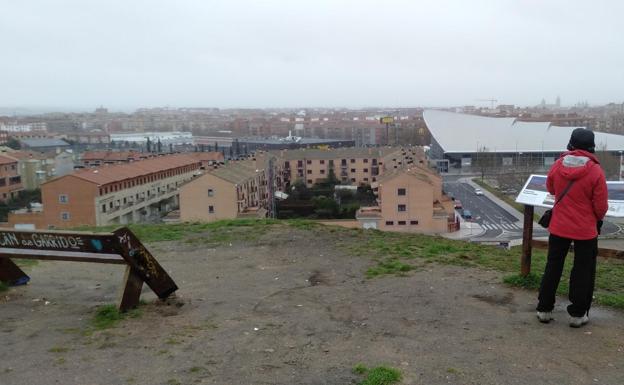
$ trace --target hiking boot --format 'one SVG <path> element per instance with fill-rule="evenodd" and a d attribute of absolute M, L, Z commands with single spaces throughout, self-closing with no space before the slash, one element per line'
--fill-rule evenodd
<path fill-rule="evenodd" d="M 583 326 L 588 323 L 589 319 L 587 315 L 583 315 L 582 317 L 570 317 L 570 321 L 569 326 L 575 328 L 579 328 Z"/>
<path fill-rule="evenodd" d="M 552 312 L 542 312 L 538 311 L 537 313 L 537 317 L 540 322 L 543 323 L 548 323 L 555 318 L 552 317 Z"/>

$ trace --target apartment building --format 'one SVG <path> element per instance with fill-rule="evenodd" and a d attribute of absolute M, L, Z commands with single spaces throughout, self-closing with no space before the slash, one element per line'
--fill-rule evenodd
<path fill-rule="evenodd" d="M 180 192 L 180 220 L 185 221 L 199 221 L 210 222 L 218 220 L 251 217 L 266 217 L 269 197 L 267 174 L 264 161 L 256 160 L 233 161 L 224 166 L 205 173 L 200 177 L 181 187 Z"/>
<path fill-rule="evenodd" d="M 54 179 L 42 184 L 42 196 L 43 210 L 36 215 L 32 213 L 22 216 L 18 213 L 10 213 L 9 218 L 9 225 L 32 225 L 37 228 L 69 228 L 84 225 L 96 226 L 115 224 L 123 224 L 146 221 L 159 217 L 179 205 L 178 188 L 198 175 L 201 163 L 192 157 L 181 155 L 169 155 L 129 163 L 113 165 L 90 169 L 85 169 Z"/>
<path fill-rule="evenodd" d="M 11 151 L 6 151 L 6 156 L 13 158 L 18 160 L 18 168 L 22 181 L 24 190 L 31 190 L 39 188 L 42 183 L 54 177 L 65 175 L 74 171 L 74 156 L 72 152 L 66 151 L 53 152 L 43 153 L 35 151 L 28 151 L 15 150 Z"/>
<path fill-rule="evenodd" d="M 442 192 L 442 178 L 424 165 L 416 164 L 399 168 L 388 172 L 379 178 L 372 186 L 377 196 L 377 206 L 361 208 L 355 216 L 364 228 L 372 228 L 382 230 L 391 231 L 425 233 L 429 234 L 450 232 L 456 230 L 456 219 L 452 200 Z"/>
<path fill-rule="evenodd" d="M 309 187 L 320 181 L 328 178 L 331 169 L 340 184 L 363 185 L 369 185 L 375 182 L 384 171 L 391 170 L 424 160 L 425 156 L 421 147 L 410 147 L 406 148 L 398 147 L 363 148 L 343 148 L 323 150 L 317 149 L 306 149 L 271 152 L 278 160 L 284 183 L 285 189 L 297 180 L 302 180 Z"/>
<path fill-rule="evenodd" d="M 16 159 L 6 156 L 0 154 L 0 201 L 5 201 L 16 196 L 23 189 L 21 177 L 19 174 L 18 163 Z"/>

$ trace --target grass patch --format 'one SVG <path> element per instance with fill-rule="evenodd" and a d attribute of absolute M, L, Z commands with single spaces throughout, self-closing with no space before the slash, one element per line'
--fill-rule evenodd
<path fill-rule="evenodd" d="M 48 352 L 55 353 L 64 353 L 69 351 L 69 348 L 65 347 L 60 347 L 56 346 L 58 347 L 53 347 L 48 350 Z"/>
<path fill-rule="evenodd" d="M 39 261 L 34 259 L 14 259 L 13 261 L 18 267 L 25 268 L 29 268 L 35 266 L 39 263 Z"/>
<path fill-rule="evenodd" d="M 527 289 L 539 289 L 541 281 L 541 277 L 533 273 L 528 274 L 530 275 L 525 276 L 519 275 L 521 274 L 516 274 L 508 275 L 503 278 L 503 282 L 507 284 L 512 286 L 521 287 Z"/>
<path fill-rule="evenodd" d="M 366 271 L 366 276 L 369 278 L 377 277 L 378 276 L 388 274 L 396 274 L 400 275 L 414 269 L 413 266 L 402 262 L 395 258 L 390 258 L 383 261 L 378 262 L 378 265 L 370 268 Z"/>
<path fill-rule="evenodd" d="M 119 309 L 114 305 L 110 304 L 98 307 L 94 316 L 91 322 L 92 326 L 97 330 L 101 330 L 111 328 L 117 325 L 121 321 L 126 318 L 139 318 L 143 313 L 143 309 L 139 308 L 133 309 L 124 313 L 119 311 Z"/>
<path fill-rule="evenodd" d="M 272 219 L 265 219 L 261 220 L 251 219 L 236 219 L 234 220 L 223 220 L 209 223 L 201 222 L 189 222 L 173 224 L 131 224 L 127 226 L 143 242 L 173 241 L 183 239 L 189 235 L 213 231 L 219 232 L 229 228 L 243 228 L 249 230 L 257 230 L 267 226 L 280 223 L 280 221 Z M 82 231 L 111 232 L 121 226 L 102 226 L 100 227 L 80 227 L 75 229 Z"/>
<path fill-rule="evenodd" d="M 496 247 L 426 235 L 384 232 L 373 230 L 362 231 L 356 230 L 346 230 L 341 237 L 341 247 L 353 255 L 374 259 L 377 263 L 366 270 L 365 275 L 370 278 L 386 274 L 404 274 L 401 268 L 406 270 L 415 268 L 412 260 L 418 259 L 426 263 L 432 263 L 490 269 L 504 273 L 504 282 L 509 285 L 531 289 L 538 289 L 546 262 L 546 251 L 533 248 L 532 259 L 532 274 L 525 278 L 519 276 L 521 248 L 520 246 L 507 250 Z M 599 258 L 597 267 L 596 285 L 595 289 L 596 303 L 617 308 L 624 309 L 624 261 L 615 259 L 605 259 Z M 574 256 L 569 253 L 558 290 L 558 295 L 567 296 L 569 288 L 569 277 Z"/>
<path fill-rule="evenodd" d="M 402 380 L 402 373 L 397 369 L 384 366 L 380 366 L 370 369 L 362 364 L 357 364 L 353 369 L 353 373 L 366 376 L 358 385 L 389 385 L 397 383 Z"/>
<path fill-rule="evenodd" d="M 8 290 L 9 289 L 9 285 L 6 283 L 2 281 L 0 281 L 0 292 L 3 292 Z"/>

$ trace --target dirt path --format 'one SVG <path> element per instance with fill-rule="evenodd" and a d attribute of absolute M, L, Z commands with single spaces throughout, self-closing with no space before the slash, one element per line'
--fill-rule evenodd
<path fill-rule="evenodd" d="M 363 278 L 369 259 L 350 256 L 340 249 L 332 235 L 317 233 L 314 240 L 304 231 L 294 229 L 268 233 L 252 244 L 237 244 L 208 248 L 181 242 L 154 243 L 150 248 L 181 287 L 178 295 L 184 306 L 160 304 L 147 289 L 143 298 L 149 302 L 140 318 L 124 320 L 117 328 L 87 333 L 95 306 L 114 302 L 122 275 L 121 267 L 53 262 L 41 263 L 31 269 L 32 284 L 5 292 L 0 303 L 0 385 L 41 384 L 86 385 L 121 384 L 353 384 L 360 379 L 350 371 L 359 362 L 369 366 L 384 364 L 401 369 L 406 384 L 624 384 L 624 314 L 598 308 L 592 311 L 592 323 L 580 330 L 568 328 L 563 303 L 557 306 L 554 324 L 540 325 L 534 317 L 535 293 L 503 287 L 499 273 L 445 266 L 430 266 L 401 277 Z"/>

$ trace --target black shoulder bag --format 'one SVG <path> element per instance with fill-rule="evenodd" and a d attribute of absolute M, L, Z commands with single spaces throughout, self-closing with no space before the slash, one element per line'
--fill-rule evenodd
<path fill-rule="evenodd" d="M 552 209 L 550 209 L 546 210 L 539 220 L 538 222 L 542 227 L 547 228 L 549 227 L 552 216 L 552 211 L 556 205 L 558 203 L 563 199 L 569 190 L 572 185 L 574 181 L 575 180 L 571 180 L 566 187 L 563 192 L 559 199 L 554 204 Z"/>

